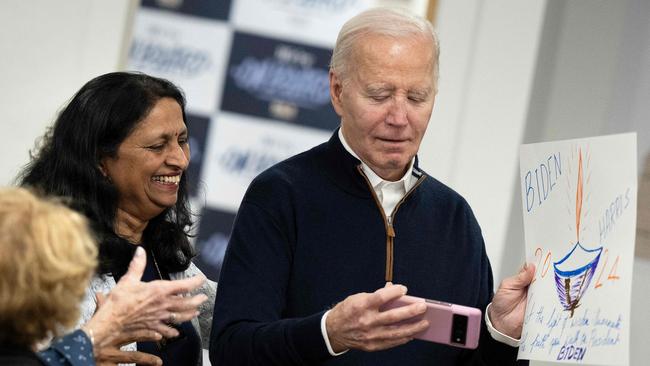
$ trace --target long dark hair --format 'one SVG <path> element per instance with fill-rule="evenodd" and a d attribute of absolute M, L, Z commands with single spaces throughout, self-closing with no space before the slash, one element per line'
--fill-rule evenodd
<path fill-rule="evenodd" d="M 24 167 L 17 179 L 21 185 L 33 187 L 43 194 L 68 197 L 70 206 L 86 215 L 91 222 L 99 243 L 99 274 L 110 273 L 119 277 L 125 272 L 136 247 L 117 235 L 114 230 L 118 198 L 118 191 L 104 176 L 99 169 L 100 160 L 106 157 L 116 157 L 119 146 L 160 99 L 167 97 L 174 99 L 180 105 L 185 122 L 185 100 L 181 91 L 169 81 L 139 73 L 115 72 L 99 76 L 86 83 L 74 96 L 42 138 L 38 151 L 33 155 L 30 163 Z M 159 266 L 170 272 L 178 272 L 186 269 L 195 253 L 188 239 L 188 233 L 192 224 L 192 217 L 188 201 L 187 175 L 183 173 L 179 186 L 176 204 L 150 220 L 143 234 L 143 243 L 154 252 Z"/>

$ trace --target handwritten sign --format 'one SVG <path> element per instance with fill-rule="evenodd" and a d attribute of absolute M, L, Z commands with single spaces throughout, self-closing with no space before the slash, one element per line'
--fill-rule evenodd
<path fill-rule="evenodd" d="M 629 341 L 632 270 L 634 254 L 637 191 L 636 134 L 625 134 L 536 144 L 522 145 L 520 152 L 520 177 L 527 257 L 536 264 L 536 272 L 528 294 L 528 300 L 518 358 L 563 363 L 576 363 L 610 365 L 627 365 L 629 361 Z"/>

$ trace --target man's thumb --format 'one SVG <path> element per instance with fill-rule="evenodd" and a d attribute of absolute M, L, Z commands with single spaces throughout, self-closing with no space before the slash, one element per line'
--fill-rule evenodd
<path fill-rule="evenodd" d="M 524 265 L 516 277 L 517 281 L 521 287 L 525 287 L 529 285 L 532 281 L 535 274 L 535 265 L 531 263 L 525 263 Z"/>

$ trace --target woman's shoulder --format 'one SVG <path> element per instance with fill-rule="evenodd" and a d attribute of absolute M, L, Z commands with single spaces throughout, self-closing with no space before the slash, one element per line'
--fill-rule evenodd
<path fill-rule="evenodd" d="M 111 274 L 97 274 L 99 275 L 94 275 L 91 279 L 87 288 L 93 290 L 93 293 L 98 292 L 107 292 L 111 290 L 116 286 L 116 282 L 114 278 Z"/>
<path fill-rule="evenodd" d="M 181 272 L 170 273 L 170 279 L 175 280 L 188 278 L 200 275 L 201 276 L 205 276 L 201 270 L 191 261 L 187 269 Z M 204 293 L 210 298 L 214 298 L 215 294 L 216 294 L 217 282 L 207 279 L 205 284 L 200 287 L 194 292 L 200 293 Z"/>
<path fill-rule="evenodd" d="M 211 312 L 214 302 L 216 295 L 217 286 L 217 282 L 211 280 L 206 278 L 206 282 L 201 286 L 192 292 L 192 295 L 200 294 L 204 294 L 209 298 L 200 307 L 199 311 L 202 312 L 207 311 Z M 174 280 L 188 278 L 200 275 L 201 276 L 205 276 L 201 270 L 193 263 L 190 263 L 189 267 L 185 271 L 173 273 L 170 274 L 170 279 Z"/>
<path fill-rule="evenodd" d="M 203 275 L 203 272 L 192 262 L 191 261 L 187 269 L 183 271 L 179 272 L 175 272 L 170 274 L 170 279 L 175 280 L 193 277 L 197 275 Z"/>
<path fill-rule="evenodd" d="M 205 294 L 208 299 L 199 306 L 198 327 L 201 336 L 203 349 L 209 348 L 210 333 L 212 324 L 213 311 L 217 287 L 217 283 L 208 279 L 203 285 L 192 292 L 192 295 Z M 194 263 L 190 263 L 189 267 L 185 271 L 173 273 L 170 274 L 170 279 L 174 280 L 192 277 L 199 275 L 205 276 L 202 272 Z"/>

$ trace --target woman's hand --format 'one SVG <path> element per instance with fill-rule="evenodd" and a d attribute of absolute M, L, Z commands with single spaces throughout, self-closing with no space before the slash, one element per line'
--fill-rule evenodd
<path fill-rule="evenodd" d="M 94 349 L 95 362 L 97 366 L 116 366 L 121 363 L 135 363 L 139 365 L 162 365 L 162 360 L 158 357 L 144 352 L 134 351 L 122 351 L 120 347 L 134 342 L 153 341 L 158 341 L 163 337 L 155 331 L 141 329 L 143 330 L 129 330 L 121 332 L 117 336 L 102 340 L 103 345 L 96 345 Z"/>
<path fill-rule="evenodd" d="M 108 295 L 97 294 L 97 309 L 95 314 L 82 328 L 94 341 L 95 357 L 111 354 L 110 362 L 120 362 L 125 363 L 134 362 L 120 357 L 133 356 L 133 352 L 122 352 L 116 355 L 113 351 L 107 353 L 108 349 L 119 349 L 119 346 L 137 341 L 134 337 L 143 335 L 140 331 L 149 331 L 150 338 L 154 332 L 158 336 L 173 337 L 178 335 L 178 331 L 166 325 L 168 323 L 181 323 L 189 320 L 198 315 L 197 307 L 208 298 L 203 294 L 192 296 L 183 296 L 205 283 L 205 277 L 198 276 L 181 280 L 168 281 L 162 280 L 142 283 L 141 279 L 146 263 L 146 256 L 142 248 L 138 247 L 127 272 Z"/>

